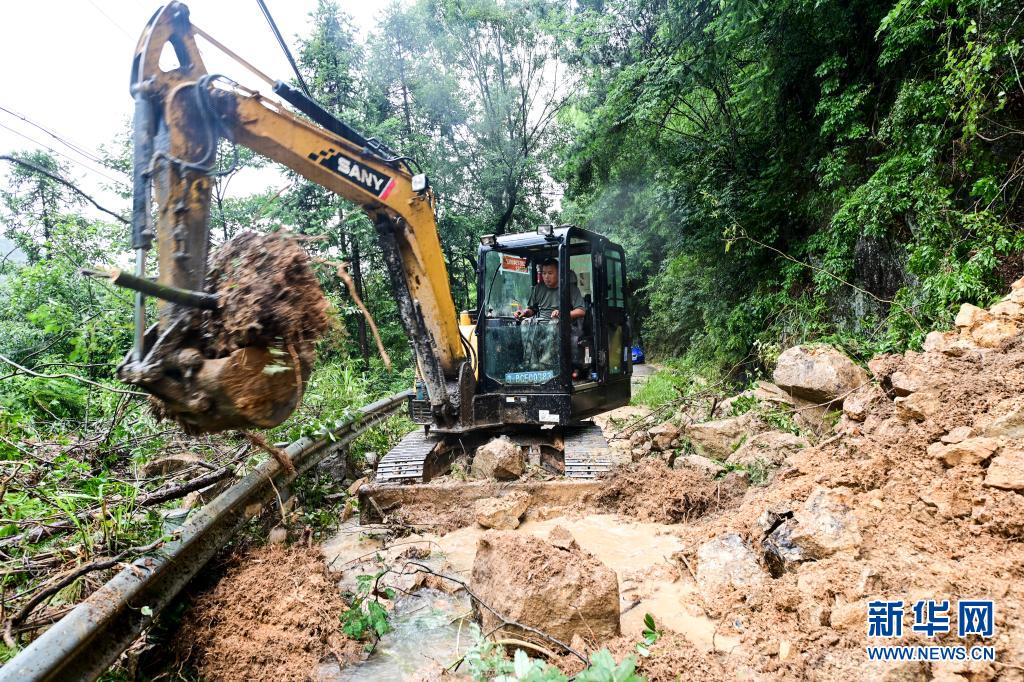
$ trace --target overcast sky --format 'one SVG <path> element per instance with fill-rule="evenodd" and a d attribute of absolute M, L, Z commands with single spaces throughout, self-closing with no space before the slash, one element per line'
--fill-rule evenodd
<path fill-rule="evenodd" d="M 131 117 L 132 101 L 128 87 L 133 50 L 148 19 L 162 3 L 149 0 L 8 0 L 0 2 L 0 106 L 32 120 L 90 153 L 111 142 Z M 190 0 L 191 21 L 269 76 L 287 81 L 293 74 L 255 0 Z M 107 197 L 98 184 L 111 181 L 96 173 L 98 165 L 29 124 L 0 109 L 0 154 L 48 146 L 78 162 L 71 164 L 73 178 L 85 187 Z M 297 36 L 309 33 L 309 13 L 316 7 L 316 0 L 265 0 L 294 54 Z M 266 91 L 262 83 L 198 39 L 208 71 L 225 74 L 246 85 Z M 390 3 L 385 0 L 339 1 L 340 7 L 351 15 L 364 40 L 381 11 Z M 266 171 L 231 183 L 238 192 L 250 192 L 275 183 L 279 176 Z M 0 166 L 0 182 L 4 181 L 9 163 Z M 117 173 L 98 168 L 108 176 Z"/>

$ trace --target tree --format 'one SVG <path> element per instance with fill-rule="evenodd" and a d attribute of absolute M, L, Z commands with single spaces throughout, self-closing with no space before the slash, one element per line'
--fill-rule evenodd
<path fill-rule="evenodd" d="M 50 241 L 54 231 L 63 219 L 63 214 L 67 209 L 80 204 L 80 197 L 69 188 L 53 179 L 20 164 L 15 164 L 11 169 L 8 188 L 0 192 L 6 214 L 4 236 L 13 241 L 32 263 L 48 258 Z M 41 151 L 16 153 L 13 156 L 61 177 L 68 176 L 68 168 L 49 154 Z"/>

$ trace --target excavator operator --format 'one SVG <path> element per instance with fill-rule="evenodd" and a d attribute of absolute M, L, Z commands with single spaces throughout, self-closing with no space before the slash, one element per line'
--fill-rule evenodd
<path fill-rule="evenodd" d="M 548 257 L 540 265 L 541 279 L 533 288 L 527 307 L 515 313 L 516 319 L 538 316 L 541 320 L 558 319 L 559 313 L 558 270 L 558 263 L 556 259 Z M 574 320 L 585 316 L 585 311 L 583 297 L 577 284 L 572 281 L 570 291 L 570 301 L 571 305 L 570 318 Z"/>

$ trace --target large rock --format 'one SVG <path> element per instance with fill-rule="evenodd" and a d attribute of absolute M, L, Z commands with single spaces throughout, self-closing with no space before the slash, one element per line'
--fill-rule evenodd
<path fill-rule="evenodd" d="M 679 428 L 670 422 L 666 422 L 650 429 L 649 432 L 652 442 L 653 449 L 660 451 L 666 451 L 673 449 L 673 444 L 680 434 Z"/>
<path fill-rule="evenodd" d="M 979 346 L 983 348 L 998 348 L 1005 342 L 1019 336 L 1021 332 L 1020 328 L 1014 321 L 1003 318 L 993 318 L 970 329 L 970 338 Z"/>
<path fill-rule="evenodd" d="M 766 531 L 774 527 L 764 540 L 767 562 L 779 570 L 792 570 L 799 562 L 819 560 L 840 552 L 855 550 L 862 542 L 858 521 L 849 504 L 850 492 L 843 488 L 834 489 L 816 488 L 801 508 L 793 512 L 771 513 L 762 516 L 758 522 Z"/>
<path fill-rule="evenodd" d="M 850 506 L 850 492 L 843 488 L 833 489 L 817 488 L 811 494 L 801 509 L 796 511 L 793 519 L 795 526 L 790 536 L 792 543 L 801 550 L 805 560 L 817 560 L 845 550 L 853 550 L 861 545 L 858 520 Z"/>
<path fill-rule="evenodd" d="M 748 413 L 739 416 L 707 422 L 691 424 L 686 427 L 685 434 L 700 454 L 716 459 L 724 460 L 748 437 L 761 425 L 754 415 Z"/>
<path fill-rule="evenodd" d="M 990 412 L 978 421 L 976 430 L 983 436 L 1016 439 L 1024 437 L 1024 399 L 1017 397 L 1012 397 L 999 402 Z"/>
<path fill-rule="evenodd" d="M 517 478 L 525 472 L 525 462 L 521 450 L 505 436 L 501 436 L 476 449 L 472 465 L 472 477 L 482 479 L 493 478 L 499 480 L 512 480 Z"/>
<path fill-rule="evenodd" d="M 738 534 L 730 533 L 704 543 L 698 548 L 696 578 L 699 588 L 706 597 L 713 597 L 724 590 L 733 589 L 746 589 L 759 586 L 765 581 L 766 575 L 758 563 L 756 555 L 746 544 Z"/>
<path fill-rule="evenodd" d="M 576 634 L 589 641 L 602 642 L 620 635 L 620 604 L 618 582 L 615 572 L 567 538 L 567 530 L 555 528 L 551 534 L 554 544 L 536 536 L 511 532 L 489 531 L 480 538 L 472 570 L 471 589 L 479 599 L 506 619 L 536 628 L 565 643 L 570 643 Z M 480 606 L 481 624 L 484 633 L 499 628 L 498 636 L 506 636 L 533 641 L 548 649 L 553 645 L 547 641 L 538 641 L 534 634 L 507 624 L 488 608 Z"/>
<path fill-rule="evenodd" d="M 873 384 L 861 388 L 850 394 L 843 402 L 843 412 L 846 417 L 853 421 L 862 422 L 866 419 L 873 405 L 881 402 L 885 399 L 885 395 L 879 387 Z"/>
<path fill-rule="evenodd" d="M 779 387 L 797 397 L 819 403 L 835 401 L 869 382 L 867 372 L 843 354 L 830 346 L 796 346 L 785 351 L 780 355 L 773 377 L 774 381 Z"/>
<path fill-rule="evenodd" d="M 942 387 L 933 387 L 902 397 L 897 397 L 894 401 L 896 413 L 900 418 L 906 421 L 922 421 L 942 412 L 945 406 L 944 397 L 944 391 Z"/>
<path fill-rule="evenodd" d="M 745 466 L 750 466 L 760 461 L 773 466 L 780 466 L 788 456 L 810 445 L 806 438 L 782 431 L 772 431 L 754 435 L 726 459 L 728 463 Z"/>
<path fill-rule="evenodd" d="M 971 304 L 965 303 L 961 305 L 953 323 L 959 328 L 971 328 L 988 320 L 990 316 L 987 311 Z"/>
<path fill-rule="evenodd" d="M 977 465 L 990 458 L 999 449 L 999 442 L 996 438 L 982 437 L 968 438 L 955 443 L 932 443 L 927 450 L 928 454 L 942 461 L 947 466 L 956 466 L 962 464 Z"/>
<path fill-rule="evenodd" d="M 993 459 L 986 473 L 984 485 L 1002 489 L 1020 491 L 1024 490 L 1024 450 L 1018 449 L 1007 449 Z"/>
<path fill-rule="evenodd" d="M 519 520 L 529 507 L 531 496 L 523 491 L 514 491 L 502 497 L 481 499 L 474 502 L 474 513 L 477 523 L 486 528 L 502 530 L 513 530 L 519 526 Z"/>
<path fill-rule="evenodd" d="M 681 469 L 686 468 L 696 471 L 710 479 L 714 478 L 719 474 L 725 471 L 725 467 L 713 460 L 701 455 L 692 454 L 690 455 L 681 455 L 676 458 L 671 466 L 675 469 Z"/>

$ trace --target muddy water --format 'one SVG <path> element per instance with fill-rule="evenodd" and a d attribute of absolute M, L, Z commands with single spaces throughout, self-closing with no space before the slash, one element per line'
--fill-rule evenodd
<path fill-rule="evenodd" d="M 525 521 L 517 531 L 545 537 L 558 524 L 570 531 L 580 546 L 614 570 L 618 574 L 623 615 L 621 621 L 623 634 L 640 638 L 644 613 L 651 613 L 660 626 L 679 632 L 704 651 L 729 651 L 738 645 L 738 639 L 724 635 L 704 614 L 699 593 L 689 573 L 670 557 L 683 548 L 679 538 L 671 533 L 672 526 L 637 522 L 606 513 L 575 518 L 567 517 Z M 458 618 L 468 612 L 468 600 L 438 599 L 439 592 L 426 591 L 427 596 L 401 599 L 396 606 L 395 632 L 384 638 L 379 649 L 367 661 L 332 676 L 323 676 L 324 680 L 401 680 L 435 661 L 445 666 L 463 653 L 466 643 L 466 623 Z M 469 580 L 478 540 L 485 530 L 474 525 L 440 536 L 426 534 L 403 539 L 401 543 L 431 548 L 431 564 L 450 575 Z M 327 558 L 336 570 L 360 555 L 379 549 L 380 544 L 361 535 L 358 526 L 349 526 L 322 547 Z"/>

